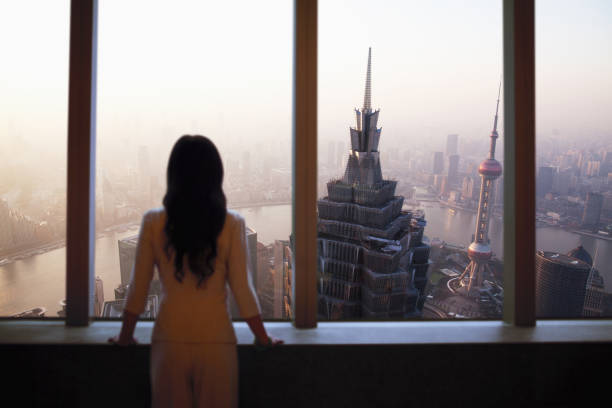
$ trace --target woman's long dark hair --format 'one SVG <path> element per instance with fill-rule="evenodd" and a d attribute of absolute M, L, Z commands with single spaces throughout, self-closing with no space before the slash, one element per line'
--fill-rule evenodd
<path fill-rule="evenodd" d="M 163 200 L 167 218 L 164 230 L 167 238 L 165 249 L 168 256 L 174 251 L 175 278 L 181 283 L 184 277 L 183 258 L 187 254 L 189 268 L 198 278 L 198 286 L 214 272 L 214 261 L 217 254 L 217 239 L 224 225 L 226 213 L 226 198 L 222 190 L 223 174 L 223 165 L 217 148 L 208 138 L 198 135 L 183 135 L 175 144 L 170 155 L 167 171 L 167 191 Z"/>

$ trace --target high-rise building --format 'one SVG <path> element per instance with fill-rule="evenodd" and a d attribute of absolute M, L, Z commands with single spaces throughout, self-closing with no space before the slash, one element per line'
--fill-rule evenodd
<path fill-rule="evenodd" d="M 599 224 L 602 210 L 603 206 L 603 195 L 599 193 L 587 192 L 586 200 L 581 224 L 584 227 L 592 228 L 596 228 Z"/>
<path fill-rule="evenodd" d="M 605 290 L 604 279 L 596 268 L 591 268 L 587 282 L 584 305 L 582 315 L 586 317 L 591 316 L 602 316 L 603 314 L 604 300 L 606 295 Z"/>
<path fill-rule="evenodd" d="M 602 215 L 602 218 L 611 219 L 612 219 L 612 191 L 608 191 L 610 192 L 603 193 Z"/>
<path fill-rule="evenodd" d="M 585 299 L 586 287 L 591 268 L 589 264 L 576 258 L 554 252 L 544 251 L 537 251 L 536 256 L 536 316 L 542 318 L 566 318 L 582 316 Z"/>
<path fill-rule="evenodd" d="M 257 233 L 253 228 L 246 227 L 247 243 L 248 256 L 247 260 L 249 269 L 249 274 L 253 288 L 256 290 L 258 281 L 257 272 Z"/>
<path fill-rule="evenodd" d="M 438 193 L 442 193 L 443 189 L 443 187 L 447 184 L 446 180 L 447 176 L 439 174 L 435 174 L 433 178 L 433 185 Z"/>
<path fill-rule="evenodd" d="M 252 229 L 246 226 L 247 263 L 249 283 L 257 294 L 257 275 L 258 271 L 257 266 L 257 233 Z M 228 291 L 228 298 L 230 314 L 234 318 L 239 318 L 241 317 L 238 306 L 232 292 Z"/>
<path fill-rule="evenodd" d="M 593 161 L 588 161 L 587 164 L 586 176 L 591 177 L 597 177 L 601 174 L 600 173 L 601 162 L 599 161 L 591 160 Z"/>
<path fill-rule="evenodd" d="M 470 176 L 466 176 L 463 178 L 462 191 L 462 199 L 465 201 L 478 201 L 479 197 L 480 185 L 479 181 L 476 177 Z"/>
<path fill-rule="evenodd" d="M 563 196 L 568 195 L 571 186 L 573 171 L 569 168 L 561 170 L 561 168 L 557 173 L 554 179 L 553 187 L 553 191 Z"/>
<path fill-rule="evenodd" d="M 447 135 L 446 148 L 446 154 L 447 156 L 456 155 L 458 154 L 458 135 L 456 134 L 449 134 L 451 135 Z"/>
<path fill-rule="evenodd" d="M 135 235 L 118 240 L 121 282 L 115 290 L 115 300 L 104 302 L 104 306 L 102 314 L 105 317 L 118 317 L 122 312 L 125 302 L 125 297 L 131 280 L 132 272 L 134 267 L 138 242 L 138 235 Z M 158 307 L 158 298 L 161 294 L 161 285 L 157 271 L 155 270 L 148 294 L 146 309 L 141 316 L 152 318 L 157 317 Z"/>
<path fill-rule="evenodd" d="M 587 281 L 584 305 L 583 307 L 582 316 L 586 317 L 591 316 L 601 316 L 603 313 L 603 303 L 605 295 L 603 278 L 593 266 L 593 260 L 591 256 L 582 245 L 581 245 L 567 253 L 567 256 L 582 261 L 591 267 Z"/>
<path fill-rule="evenodd" d="M 14 245 L 13 234 L 12 235 L 13 224 L 10 210 L 7 201 L 3 199 L 0 199 L 0 249 L 6 249 L 11 247 Z"/>
<path fill-rule="evenodd" d="M 136 251 L 138 240 L 138 235 L 134 235 L 129 237 L 124 238 L 118 241 L 119 258 L 120 264 L 120 269 L 121 285 L 127 286 L 130 282 L 131 276 L 135 261 Z"/>
<path fill-rule="evenodd" d="M 442 174 L 444 170 L 444 156 L 443 152 L 434 152 L 433 157 L 433 168 L 432 170 L 433 174 Z"/>
<path fill-rule="evenodd" d="M 46 225 L 36 221 L 10 208 L 6 200 L 0 198 L 0 249 L 8 249 L 16 246 L 32 244 L 40 242 L 42 237 L 46 237 Z"/>
<path fill-rule="evenodd" d="M 265 245 L 261 242 L 257 242 L 257 278 L 256 291 L 261 309 L 262 315 L 265 318 L 273 318 L 274 314 L 274 282 L 273 280 L 274 276 L 273 272 L 274 262 L 274 245 Z"/>
<path fill-rule="evenodd" d="M 292 291 L 292 252 L 290 242 L 286 240 L 275 240 L 274 245 L 274 295 L 273 318 L 278 319 L 291 319 L 292 315 L 292 305 L 291 301 Z"/>
<path fill-rule="evenodd" d="M 361 110 L 355 109 L 356 126 L 350 129 L 351 148 L 343 178 L 327 182 L 328 196 L 318 201 L 319 291 L 319 318 L 324 319 L 336 319 L 365 317 L 403 317 L 416 311 L 420 292 L 414 285 L 426 281 L 429 247 L 421 242 L 425 223 L 424 218 L 402 210 L 403 197 L 395 195 L 396 181 L 383 179 L 378 148 L 381 132 L 377 125 L 379 110 L 373 111 L 371 105 L 371 48 L 368 57 L 364 102 Z M 419 248 L 419 256 L 411 256 L 416 252 L 415 248 Z"/>
<path fill-rule="evenodd" d="M 463 200 L 468 201 L 472 199 L 473 190 L 474 186 L 474 182 L 473 178 L 469 176 L 465 176 L 463 179 L 462 184 L 461 194 Z"/>
<path fill-rule="evenodd" d="M 444 196 L 448 196 L 450 193 L 452 185 L 451 184 L 449 180 L 448 176 L 442 176 L 441 179 L 439 191 L 439 195 Z"/>
<path fill-rule="evenodd" d="M 448 180 L 450 184 L 454 186 L 455 185 L 459 182 L 459 174 L 458 170 L 460 157 L 458 157 L 460 156 L 455 154 L 448 156 L 449 165 L 448 168 Z"/>
<path fill-rule="evenodd" d="M 600 169 L 600 175 L 602 176 L 606 176 L 611 173 L 612 173 L 612 151 L 608 151 L 604 153 L 603 158 Z"/>
<path fill-rule="evenodd" d="M 490 136 L 490 142 L 489 157 L 481 163 L 478 170 L 481 178 L 480 196 L 478 206 L 476 227 L 472 242 L 468 248 L 468 256 L 470 261 L 460 276 L 449 280 L 448 287 L 451 291 L 460 295 L 466 295 L 478 299 L 484 281 L 485 271 L 491 274 L 489 263 L 492 253 L 488 235 L 494 189 L 494 183 L 502 174 L 502 166 L 495 158 L 496 141 L 499 136 L 497 130 L 499 99 L 501 87 L 500 83 L 493 129 Z"/>
<path fill-rule="evenodd" d="M 536 182 L 536 194 L 538 197 L 542 197 L 553 190 L 553 181 L 554 177 L 555 169 L 554 167 L 543 166 L 539 167 Z"/>
<path fill-rule="evenodd" d="M 104 305 L 104 297 L 103 282 L 100 276 L 96 276 L 94 283 L 94 316 L 99 317 L 101 316 L 103 311 Z"/>

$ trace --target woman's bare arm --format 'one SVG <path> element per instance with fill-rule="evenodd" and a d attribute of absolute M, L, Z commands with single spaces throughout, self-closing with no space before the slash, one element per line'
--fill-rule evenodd
<path fill-rule="evenodd" d="M 119 335 L 109 338 L 108 341 L 115 344 L 122 346 L 126 346 L 132 344 L 137 344 L 137 342 L 133 336 L 134 330 L 139 316 L 136 314 L 126 310 L 124 310 L 121 330 Z"/>
<path fill-rule="evenodd" d="M 253 333 L 256 339 L 256 343 L 263 345 L 272 346 L 276 345 L 283 344 L 282 340 L 271 337 L 268 336 L 262 321 L 261 315 L 257 315 L 252 317 L 244 319 Z"/>

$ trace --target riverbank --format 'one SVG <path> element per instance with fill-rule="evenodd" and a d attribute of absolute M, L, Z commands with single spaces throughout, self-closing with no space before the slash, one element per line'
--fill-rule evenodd
<path fill-rule="evenodd" d="M 556 224 L 551 224 L 537 219 L 536 224 L 536 228 L 546 228 L 559 229 L 571 233 L 580 235 L 612 242 L 612 236 L 608 236 L 604 235 L 583 230 L 577 229 L 567 226 Z"/>
<path fill-rule="evenodd" d="M 50 242 L 47 242 L 42 244 L 34 245 L 22 246 L 17 249 L 12 249 L 8 251 L 4 252 L 0 256 L 0 266 L 6 265 L 19 260 L 60 248 L 65 246 L 65 239 L 61 239 Z"/>
<path fill-rule="evenodd" d="M 599 239 L 608 241 L 612 241 L 612 237 L 610 236 L 605 236 L 600 234 L 588 232 L 587 231 L 579 230 L 566 229 L 567 231 L 572 232 L 576 234 L 587 236 Z"/>
<path fill-rule="evenodd" d="M 293 201 L 287 201 L 269 202 L 247 203 L 243 204 L 239 204 L 228 206 L 228 209 L 240 209 L 258 207 L 278 206 L 287 205 L 291 205 Z"/>
<path fill-rule="evenodd" d="M 0 266 L 7 265 L 20 260 L 61 248 L 65 246 L 65 239 L 59 239 L 51 242 L 47 242 L 40 244 L 22 246 L 8 250 L 0 251 Z M 140 219 L 128 222 L 105 227 L 100 231 L 96 231 L 96 239 L 100 239 L 115 233 L 122 233 L 132 229 L 137 229 L 140 224 Z M 229 209 L 237 209 L 235 210 L 250 208 L 273 207 L 287 205 L 291 205 L 291 201 L 279 201 L 277 202 L 263 202 L 244 204 L 240 204 L 228 206 Z"/>

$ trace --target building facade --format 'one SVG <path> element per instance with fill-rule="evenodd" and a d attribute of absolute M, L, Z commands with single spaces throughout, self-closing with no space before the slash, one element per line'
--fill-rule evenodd
<path fill-rule="evenodd" d="M 599 193 L 587 192 L 586 200 L 581 224 L 584 227 L 595 228 L 599 225 L 604 199 L 603 195 Z"/>
<path fill-rule="evenodd" d="M 404 197 L 395 195 L 396 181 L 383 178 L 378 147 L 381 131 L 377 126 L 379 111 L 371 109 L 371 48 L 368 57 L 364 102 L 361 110 L 355 109 L 356 126 L 350 129 L 350 145 L 344 177 L 327 182 L 328 196 L 318 201 L 318 244 L 319 255 L 318 304 L 319 318 L 325 320 L 365 318 L 398 318 L 418 314 L 419 289 L 414 284 L 425 286 L 428 265 L 429 246 L 421 243 L 425 224 L 424 217 L 402 210 Z"/>
<path fill-rule="evenodd" d="M 536 316 L 540 318 L 569 318 L 582 316 L 585 299 L 587 282 L 591 268 L 589 264 L 576 258 L 554 252 L 544 251 L 537 251 L 536 256 Z"/>

